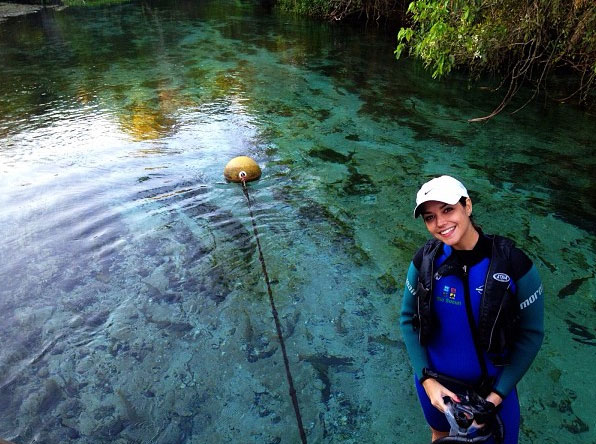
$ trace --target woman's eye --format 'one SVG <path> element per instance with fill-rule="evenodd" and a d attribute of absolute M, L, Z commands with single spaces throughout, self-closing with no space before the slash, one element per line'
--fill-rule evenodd
<path fill-rule="evenodd" d="M 430 215 L 426 216 L 425 215 L 424 220 L 425 222 L 429 222 L 432 221 L 432 220 L 434 216 Z"/>
<path fill-rule="evenodd" d="M 447 213 L 453 210 L 453 208 L 451 207 L 445 207 L 443 211 L 445 213 Z"/>

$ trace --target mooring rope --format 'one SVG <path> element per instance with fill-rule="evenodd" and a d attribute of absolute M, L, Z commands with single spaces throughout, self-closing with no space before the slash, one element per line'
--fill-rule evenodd
<path fill-rule="evenodd" d="M 255 238 L 258 250 L 260 262 L 265 280 L 270 302 L 272 312 L 282 352 L 286 373 L 287 380 L 289 385 L 289 392 L 294 409 L 300 436 L 303 444 L 307 443 L 306 435 L 303 426 L 301 414 L 290 368 L 278 314 L 274 301 L 268 274 L 259 239 L 258 231 L 252 209 L 251 202 L 245 180 L 241 174 L 243 191 L 247 201 Z"/>

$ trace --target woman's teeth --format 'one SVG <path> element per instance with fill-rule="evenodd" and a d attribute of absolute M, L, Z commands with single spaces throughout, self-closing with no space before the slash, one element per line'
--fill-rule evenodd
<path fill-rule="evenodd" d="M 455 228 L 456 227 L 452 227 L 448 229 L 440 232 L 440 234 L 444 236 L 447 235 L 452 232 Z"/>

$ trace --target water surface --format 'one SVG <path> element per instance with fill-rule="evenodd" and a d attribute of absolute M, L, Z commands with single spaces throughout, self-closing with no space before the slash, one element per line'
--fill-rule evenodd
<path fill-rule="evenodd" d="M 428 236 L 422 224 L 411 217 L 415 192 L 427 178 L 444 173 L 458 176 L 472 192 L 475 216 L 486 231 L 510 236 L 533 258 L 545 282 L 547 335 L 541 353 L 519 387 L 524 415 L 520 443 L 596 443 L 594 393 L 596 210 L 594 118 L 568 106 L 541 107 L 536 101 L 514 115 L 502 115 L 485 124 L 471 125 L 465 120 L 489 113 L 499 97 L 459 78 L 434 83 L 418 65 L 392 59 L 393 40 L 379 32 L 309 21 L 266 11 L 246 2 L 144 2 L 100 8 L 71 8 L 10 19 L 0 25 L 0 233 L 0 310 L 0 436 L 18 442 L 121 443 L 297 443 L 299 437 L 247 206 L 240 186 L 223 181 L 223 166 L 235 155 L 251 155 L 262 165 L 264 177 L 248 186 L 309 442 L 356 443 L 427 442 L 428 436 L 412 385 L 412 375 L 397 321 L 405 272 L 412 255 Z"/>

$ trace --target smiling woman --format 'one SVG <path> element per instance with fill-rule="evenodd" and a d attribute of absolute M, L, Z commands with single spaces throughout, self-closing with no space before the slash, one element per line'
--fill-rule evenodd
<path fill-rule="evenodd" d="M 427 228 L 433 237 L 416 253 L 408 271 L 400 321 L 404 338 L 415 373 L 415 383 L 426 419 L 431 428 L 433 441 L 440 442 L 449 434 L 460 436 L 462 440 L 474 437 L 481 442 L 492 440 L 509 444 L 518 443 L 520 412 L 515 386 L 528 369 L 539 349 L 543 339 L 543 294 L 541 281 L 533 264 L 508 238 L 486 235 L 471 221 L 472 203 L 464 184 L 449 176 L 441 176 L 424 184 L 418 192 L 414 217 L 422 215 Z M 481 399 L 482 413 L 464 426 L 452 420 L 452 405 L 465 406 L 468 399 Z"/>
<path fill-rule="evenodd" d="M 417 206 L 414 213 L 415 217 L 422 213 L 428 231 L 436 238 L 458 250 L 471 250 L 477 242 L 479 236 L 477 228 L 473 224 L 471 219 L 472 209 L 472 202 L 468 195 L 466 190 L 460 182 L 449 176 L 442 176 L 425 183 L 418 193 L 417 198 Z"/>

